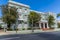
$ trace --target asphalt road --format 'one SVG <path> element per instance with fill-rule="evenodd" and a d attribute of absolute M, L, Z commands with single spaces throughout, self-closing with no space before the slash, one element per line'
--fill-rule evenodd
<path fill-rule="evenodd" d="M 26 34 L 20 34 L 8 35 L 0 36 L 0 40 L 60 40 L 60 32 L 44 32 L 42 33 L 38 33 Z"/>

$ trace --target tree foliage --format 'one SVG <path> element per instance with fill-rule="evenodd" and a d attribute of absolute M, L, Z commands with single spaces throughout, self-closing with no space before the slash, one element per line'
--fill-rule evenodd
<path fill-rule="evenodd" d="M 39 23 L 39 22 L 41 19 L 41 15 L 35 12 L 31 11 L 28 17 L 29 22 L 30 26 L 32 23 L 32 19 L 33 21 L 33 26 L 36 26 L 34 25 L 35 23 Z"/>
<path fill-rule="evenodd" d="M 59 17 L 60 16 L 60 12 L 58 15 L 57 13 L 57 17 Z"/>
<path fill-rule="evenodd" d="M 9 6 L 5 5 L 3 6 L 2 7 L 2 13 L 3 17 L 1 18 L 3 18 L 3 22 L 7 23 L 8 28 L 10 28 L 11 24 L 14 24 L 16 21 L 17 15 L 17 11 L 15 10 L 18 10 L 14 7 L 10 7 L 9 9 Z"/>
<path fill-rule="evenodd" d="M 58 23 L 58 28 L 60 28 L 60 23 Z"/>
<path fill-rule="evenodd" d="M 55 21 L 54 16 L 50 15 L 48 17 L 48 24 L 51 29 L 52 25 L 56 24 L 54 22 L 54 19 Z"/>

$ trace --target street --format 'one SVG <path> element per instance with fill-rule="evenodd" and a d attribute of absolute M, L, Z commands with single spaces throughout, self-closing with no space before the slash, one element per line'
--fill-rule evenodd
<path fill-rule="evenodd" d="M 40 32 L 42 33 L 37 33 L 25 34 L 20 34 L 8 35 L 0 36 L 0 40 L 60 40 L 60 32 Z"/>

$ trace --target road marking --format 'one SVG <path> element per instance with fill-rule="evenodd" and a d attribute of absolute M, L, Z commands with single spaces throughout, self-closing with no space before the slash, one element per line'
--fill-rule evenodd
<path fill-rule="evenodd" d="M 19 38 L 21 37 L 9 37 L 11 38 L 6 38 L 0 39 L 1 40 L 7 40 Z"/>

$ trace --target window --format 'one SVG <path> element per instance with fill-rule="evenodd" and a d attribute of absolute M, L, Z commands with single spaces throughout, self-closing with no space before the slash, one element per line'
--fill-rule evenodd
<path fill-rule="evenodd" d="M 19 7 L 19 9 L 22 9 L 22 7 Z"/>
<path fill-rule="evenodd" d="M 22 12 L 22 9 L 18 9 L 18 11 L 17 9 L 18 13 Z"/>
<path fill-rule="evenodd" d="M 27 16 L 26 14 L 25 16 Z"/>
<path fill-rule="evenodd" d="M 24 24 L 27 24 L 27 22 L 24 22 Z"/>
<path fill-rule="evenodd" d="M 26 8 L 25 10 L 27 10 Z"/>
<path fill-rule="evenodd" d="M 22 24 L 23 20 L 18 20 L 18 24 Z"/>

